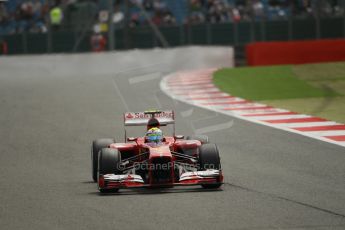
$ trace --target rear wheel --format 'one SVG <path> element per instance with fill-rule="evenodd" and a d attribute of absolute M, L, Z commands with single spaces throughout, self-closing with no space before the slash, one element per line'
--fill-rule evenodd
<path fill-rule="evenodd" d="M 214 144 L 205 144 L 199 147 L 199 170 L 203 170 L 212 169 L 220 170 L 221 168 L 219 152 L 217 146 Z M 201 186 L 204 188 L 218 188 L 221 186 L 221 182 L 216 184 L 205 184 Z"/>
<path fill-rule="evenodd" d="M 99 175 L 112 174 L 120 174 L 122 173 L 119 166 L 120 166 L 121 157 L 120 152 L 116 149 L 107 148 L 103 148 L 100 152 L 98 158 L 98 177 Z M 104 189 L 100 188 L 100 192 L 104 193 L 107 192 L 116 192 L 119 190 L 117 189 Z"/>
<path fill-rule="evenodd" d="M 192 136 L 187 136 L 186 139 L 189 140 L 197 140 L 201 142 L 203 144 L 205 144 L 209 143 L 209 140 L 208 136 L 204 135 L 196 135 Z"/>
<path fill-rule="evenodd" d="M 103 138 L 105 139 L 98 139 L 93 141 L 91 149 L 91 157 L 92 173 L 92 177 L 95 183 L 96 181 L 97 183 L 97 179 L 98 161 L 98 156 L 101 149 L 109 147 L 110 144 L 115 143 L 115 139 L 107 138 Z"/>

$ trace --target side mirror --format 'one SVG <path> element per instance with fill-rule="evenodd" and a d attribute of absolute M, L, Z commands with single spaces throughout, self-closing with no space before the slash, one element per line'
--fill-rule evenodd
<path fill-rule="evenodd" d="M 136 137 L 129 137 L 128 136 L 127 141 L 133 141 L 131 142 L 135 141 L 136 142 L 138 138 Z"/>
<path fill-rule="evenodd" d="M 175 140 L 178 139 L 184 139 L 184 135 L 176 135 L 174 136 Z"/>

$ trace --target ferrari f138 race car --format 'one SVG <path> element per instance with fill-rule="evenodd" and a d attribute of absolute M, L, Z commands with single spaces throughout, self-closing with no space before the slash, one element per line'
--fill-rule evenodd
<path fill-rule="evenodd" d="M 209 143 L 208 137 L 203 135 L 191 136 L 185 138 L 181 135 L 175 135 L 175 120 L 173 111 L 157 111 L 135 112 L 137 113 L 129 112 L 124 113 L 125 138 L 125 143 L 118 143 L 112 138 L 93 140 L 91 151 L 92 169 L 92 174 L 93 180 L 98 183 L 99 192 L 116 192 L 120 189 L 130 188 L 153 187 L 170 187 L 179 186 L 200 185 L 204 188 L 219 188 L 223 182 L 223 177 L 218 149 L 216 145 Z M 173 125 L 173 136 L 163 136 L 161 143 L 153 145 L 147 141 L 147 136 L 137 137 L 127 137 L 126 126 L 147 126 L 147 128 L 166 126 Z"/>

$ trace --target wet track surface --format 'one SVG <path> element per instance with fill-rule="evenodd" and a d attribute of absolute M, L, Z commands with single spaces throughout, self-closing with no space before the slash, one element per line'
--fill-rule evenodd
<path fill-rule="evenodd" d="M 341 147 L 229 117 L 174 101 L 159 90 L 160 78 L 177 70 L 225 66 L 230 64 L 230 50 L 226 48 L 184 48 L 167 51 L 134 51 L 116 54 L 22 57 L 0 58 L 0 174 L 0 229 L 7 229 L 297 229 L 345 229 L 345 149 Z M 205 190 L 196 187 L 153 190 L 122 191 L 118 194 L 100 195 L 91 179 L 90 164 L 90 144 L 94 138 L 115 136 L 118 141 L 123 141 L 122 113 L 127 110 L 138 111 L 156 107 L 177 110 L 177 133 L 189 135 L 200 129 L 205 130 L 231 123 L 231 128 L 214 130 L 208 133 L 211 141 L 217 143 L 220 150 L 226 183 L 220 191 Z"/>

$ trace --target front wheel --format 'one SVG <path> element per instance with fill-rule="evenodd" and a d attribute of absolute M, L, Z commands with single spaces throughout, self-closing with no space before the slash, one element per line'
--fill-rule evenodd
<path fill-rule="evenodd" d="M 94 182 L 97 182 L 97 178 L 98 162 L 98 156 L 101 149 L 106 148 L 110 146 L 110 144 L 115 143 L 115 139 L 107 138 L 102 138 L 104 139 L 99 139 L 95 140 L 92 142 L 91 151 L 91 161 L 92 173 L 92 177 Z"/>
<path fill-rule="evenodd" d="M 216 145 L 214 144 L 205 144 L 199 147 L 199 166 L 198 170 L 202 170 L 213 169 L 220 170 L 221 168 L 220 158 L 218 149 Z M 202 187 L 205 188 L 219 188 L 221 185 L 221 183 L 217 183 L 215 184 L 203 184 Z"/>
<path fill-rule="evenodd" d="M 98 178 L 100 175 L 111 174 L 121 174 L 122 172 L 120 168 L 121 157 L 120 152 L 116 149 L 107 148 L 103 148 L 100 152 L 98 158 Z M 102 193 L 111 192 L 116 192 L 119 190 L 117 189 L 106 189 L 100 188 L 100 192 Z"/>

